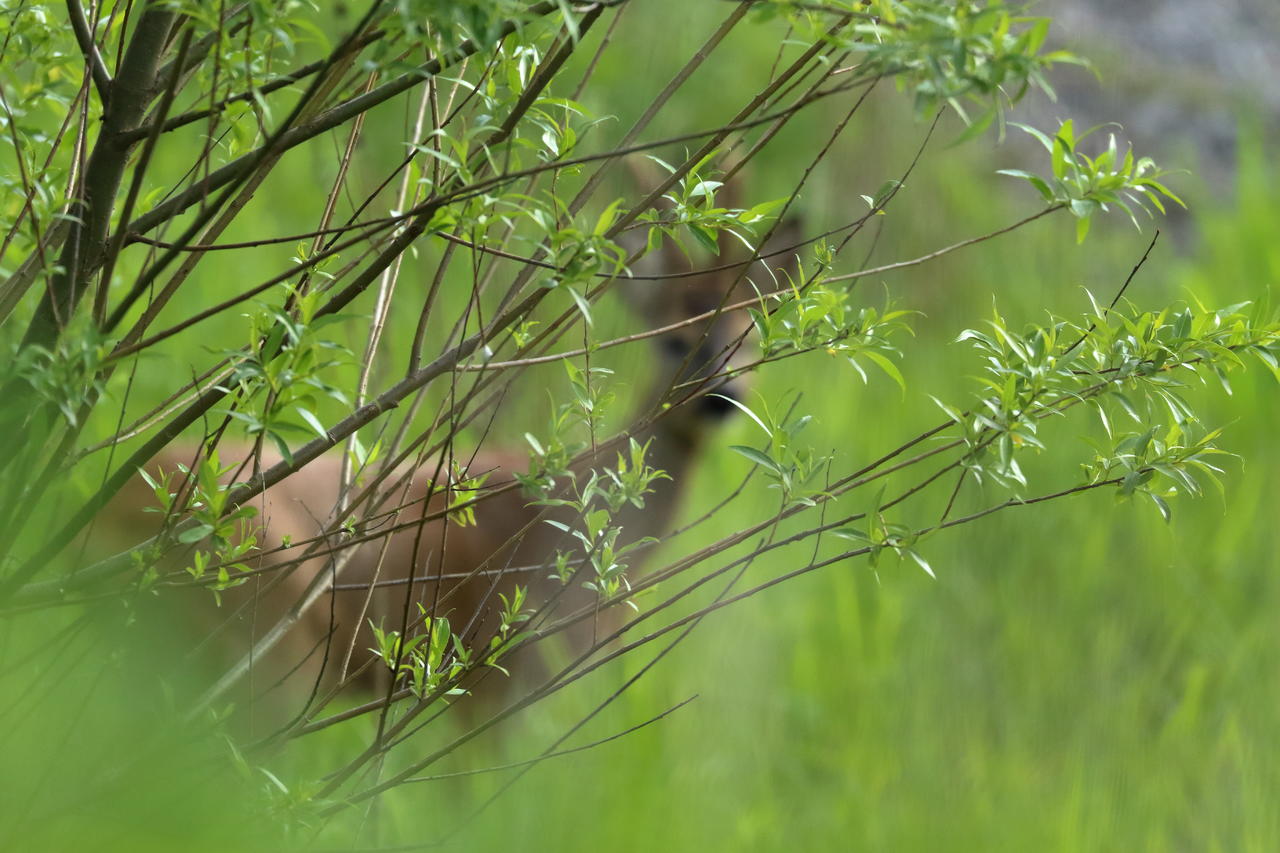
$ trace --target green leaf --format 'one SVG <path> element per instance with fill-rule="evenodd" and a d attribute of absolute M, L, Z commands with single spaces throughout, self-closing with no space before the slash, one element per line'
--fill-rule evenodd
<path fill-rule="evenodd" d="M 998 174 L 1019 178 L 1031 183 L 1047 202 L 1053 202 L 1055 198 L 1054 194 L 1048 183 L 1039 176 L 1023 170 L 1011 169 L 1002 169 L 995 172 Z"/>
<path fill-rule="evenodd" d="M 566 288 L 574 301 L 587 326 L 589 327 L 593 326 L 593 322 L 590 307 L 584 296 L 572 287 Z"/>
<path fill-rule="evenodd" d="M 985 110 L 974 120 L 970 122 L 964 131 L 954 140 L 950 143 L 949 147 L 955 147 L 963 144 L 981 135 L 990 127 L 998 112 L 998 107 L 994 105 Z"/>
<path fill-rule="evenodd" d="M 890 359 L 875 351 L 868 350 L 859 354 L 871 360 L 880 367 L 882 371 L 895 381 L 902 391 L 905 397 L 906 389 L 906 384 L 904 378 L 896 364 Z"/>
<path fill-rule="evenodd" d="M 603 236 L 613 224 L 617 217 L 618 210 L 621 203 L 621 199 L 615 199 L 600 215 L 597 220 L 592 232 L 596 236 Z"/>
<path fill-rule="evenodd" d="M 744 456 L 756 464 L 780 475 L 783 473 L 782 468 L 773 459 L 763 452 L 755 448 L 747 446 L 733 445 L 730 449 Z"/>
<path fill-rule="evenodd" d="M 901 185 L 901 181 L 895 179 L 891 179 L 884 182 L 876 191 L 871 205 L 875 208 L 883 207 Z"/>
<path fill-rule="evenodd" d="M 1090 229 L 1091 217 L 1086 216 L 1077 219 L 1076 232 L 1077 243 L 1082 244 L 1085 240 Z"/>
<path fill-rule="evenodd" d="M 773 432 L 755 412 L 737 399 L 724 395 L 712 393 L 708 395 L 725 400 L 733 405 L 750 417 L 764 432 L 772 438 Z"/>
<path fill-rule="evenodd" d="M 1171 510 L 1167 502 L 1160 496 L 1152 492 L 1147 492 L 1148 495 L 1156 506 L 1163 518 L 1166 524 L 1171 522 L 1172 515 Z"/>
<path fill-rule="evenodd" d="M 929 564 L 920 554 L 913 550 L 908 550 L 907 555 L 913 559 L 930 577 L 936 580 L 936 575 Z"/>
<path fill-rule="evenodd" d="M 316 433 L 319 438 L 327 438 L 327 431 L 323 424 L 316 415 L 306 408 L 300 406 L 295 409 L 302 418 Z"/>
<path fill-rule="evenodd" d="M 718 254 L 719 246 L 716 233 L 707 227 L 693 223 L 690 223 L 686 226 L 698 242 L 711 252 Z"/>
<path fill-rule="evenodd" d="M 177 541 L 182 544 L 193 544 L 203 540 L 213 533 L 215 529 L 212 524 L 202 523 L 181 532 L 177 537 Z"/>
<path fill-rule="evenodd" d="M 273 430 L 267 431 L 267 436 L 273 443 L 279 451 L 285 462 L 291 465 L 293 461 L 292 453 L 287 443 L 279 433 Z"/>
<path fill-rule="evenodd" d="M 1013 126 L 1018 128 L 1031 135 L 1040 142 L 1045 149 L 1051 153 L 1054 151 L 1054 142 L 1043 132 L 1029 125 L 1017 122 L 1010 122 Z"/>

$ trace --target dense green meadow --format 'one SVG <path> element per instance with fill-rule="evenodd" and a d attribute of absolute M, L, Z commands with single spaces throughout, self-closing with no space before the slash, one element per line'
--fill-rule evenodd
<path fill-rule="evenodd" d="M 578 737 L 584 743 L 627 729 L 695 695 L 695 702 L 620 740 L 537 766 L 452 838 L 458 849 L 536 849 L 1267 850 L 1279 843 L 1276 707 L 1280 707 L 1280 586 L 1275 575 L 1280 539 L 1270 488 L 1280 471 L 1274 440 L 1280 389 L 1264 369 L 1233 375 L 1230 396 L 1216 383 L 1189 391 L 1240 458 L 1227 463 L 1226 491 L 1176 503 L 1168 525 L 1151 504 L 1099 494 L 1018 510 L 930 539 L 924 549 L 938 579 L 911 564 L 848 562 L 787 583 L 715 615 Z M 956 364 L 972 357 L 954 338 L 997 305 L 1006 318 L 1033 322 L 1087 308 L 1084 288 L 1109 299 L 1147 247 L 1154 225 L 1140 233 L 1118 218 L 1079 248 L 1067 220 L 1039 222 L 1009 239 L 970 249 L 937 264 L 863 283 L 868 294 L 923 312 L 902 364 L 908 392 L 880 376 L 864 386 L 841 361 L 816 359 L 799 371 L 783 365 L 761 378 L 762 400 L 799 393 L 816 419 L 813 444 L 843 455 L 871 457 L 938 420 L 930 395 L 955 395 Z M 1276 179 L 1257 140 L 1244 154 L 1237 185 L 1209 187 L 1189 175 L 1191 214 L 1175 237 L 1166 232 L 1127 293 L 1138 304 L 1193 298 L 1212 305 L 1268 299 L 1280 273 Z M 888 220 L 875 257 L 912 257 L 927 238 L 947 242 L 1001 227 L 1027 213 L 1029 200 L 990 174 L 1008 153 L 940 152 Z M 483 806 L 517 771 L 427 783 L 392 797 L 381 814 L 389 833 L 430 834 Z M 622 680 L 615 669 L 512 729 L 459 767 L 522 761 L 577 721 Z M 685 514 L 695 516 L 747 471 L 740 456 L 720 449 L 705 459 Z M 696 534 L 712 539 L 765 510 L 772 495 L 759 487 Z M 743 585 L 785 572 L 808 552 L 759 561 Z M 726 429 L 723 445 L 754 441 L 753 427 L 742 419 Z M 1041 482 L 1069 482 L 1075 469 L 1040 465 Z M 909 123 L 895 125 L 904 137 L 922 129 Z"/>
<path fill-rule="evenodd" d="M 1272 850 L 1280 843 L 1277 711 L 1280 706 L 1280 531 L 1272 488 L 1280 472 L 1274 425 L 1280 421 L 1280 388 L 1265 369 L 1232 376 L 1230 396 L 1216 383 L 1189 391 L 1240 459 L 1227 462 L 1226 492 L 1177 502 L 1168 525 L 1151 504 L 1098 494 L 1017 510 L 930 539 L 924 548 L 937 580 L 910 564 L 847 562 L 789 582 L 715 615 L 579 737 L 581 743 L 625 729 L 695 694 L 698 699 L 655 724 L 591 751 L 549 761 L 533 770 L 455 838 L 459 849 L 634 850 Z M 1084 289 L 1109 300 L 1143 253 L 1157 224 L 1167 229 L 1127 294 L 1138 306 L 1185 298 L 1213 305 L 1269 300 L 1280 277 L 1280 217 L 1271 143 L 1246 132 L 1235 184 L 1208 185 L 1184 154 L 1189 213 L 1176 224 L 1144 222 L 1141 234 L 1117 215 L 1077 248 L 1069 220 L 1049 220 L 930 265 L 860 283 L 867 295 L 923 312 L 901 364 L 908 392 L 879 376 L 864 387 L 840 361 L 815 357 L 801 369 L 778 364 L 760 380 L 765 400 L 799 392 L 815 419 L 814 446 L 868 459 L 936 422 L 938 411 L 927 395 L 955 399 L 956 363 L 978 363 L 955 337 L 997 308 L 1010 320 L 1034 322 L 1087 309 Z M 994 134 L 965 149 L 936 147 L 887 221 L 873 257 L 890 261 L 1003 226 L 1032 211 L 1033 194 L 992 173 L 1020 155 L 1008 145 L 981 151 Z M 466 782 L 425 783 L 386 812 L 411 835 L 456 820 L 510 780 L 511 771 Z M 853 140 L 834 181 L 811 194 L 811 216 L 833 216 L 865 184 L 858 164 L 890 164 L 923 130 L 894 116 L 881 138 Z M 619 679 L 601 675 L 594 694 L 571 697 L 503 740 L 492 762 L 521 760 L 589 710 Z M 687 513 L 693 515 L 745 472 L 744 459 L 723 449 L 706 458 Z M 761 560 L 744 583 L 778 575 L 809 554 Z M 1039 482 L 1069 482 L 1077 471 L 1063 461 L 1035 470 Z M 725 431 L 724 445 L 753 441 L 752 426 L 741 420 Z M 733 511 L 707 524 L 706 537 L 734 530 Z M 1077 418 L 1059 436 L 1086 452 Z M 752 518 L 771 496 L 760 488 L 742 500 L 760 502 Z"/>
<path fill-rule="evenodd" d="M 1280 850 L 1280 517 L 1271 487 L 1280 479 L 1280 384 L 1256 363 L 1230 375 L 1230 393 L 1216 381 L 1187 389 L 1210 427 L 1224 426 L 1225 492 L 1174 500 L 1169 524 L 1148 500 L 1118 500 L 1107 490 L 1015 509 L 925 539 L 919 547 L 937 578 L 910 562 L 849 560 L 788 581 L 709 616 L 682 643 L 560 748 L 593 743 L 681 707 L 616 740 L 540 763 L 476 775 L 448 774 L 521 762 L 546 749 L 655 655 L 660 643 L 605 668 L 432 768 L 443 777 L 406 785 L 322 835 L 322 846 L 443 844 L 457 850 L 1043 850 Z M 844 360 L 819 353 L 767 366 L 758 377 L 756 403 L 812 413 L 808 442 L 856 468 L 944 418 L 931 396 L 962 404 L 977 397 L 980 360 L 958 336 L 998 310 L 1012 327 L 1088 311 L 1087 290 L 1105 303 L 1117 293 L 1161 226 L 1164 232 L 1125 294 L 1134 304 L 1267 302 L 1280 279 L 1280 186 L 1271 139 L 1245 131 L 1235 182 L 1215 186 L 1197 175 L 1192 153 L 1161 159 L 1191 172 L 1171 180 L 1191 208 L 1171 223 L 1143 219 L 1140 233 L 1121 214 L 1102 218 L 1080 246 L 1070 216 L 1059 214 L 932 262 L 859 281 L 865 301 L 918 311 L 899 363 L 906 389 L 880 373 L 865 382 Z M 948 116 L 886 216 L 849 249 L 849 262 L 889 263 L 1001 228 L 1040 209 L 1034 190 L 994 171 L 1036 162 L 1016 129 L 997 145 L 996 131 L 952 148 L 962 125 Z M 155 849 L 244 847 L 256 833 L 235 821 L 239 802 L 262 788 L 262 776 L 216 778 L 222 799 L 166 788 L 169 772 L 183 783 L 220 743 L 175 751 L 170 765 L 132 770 L 136 809 L 99 813 L 87 802 L 73 810 L 84 817 L 51 842 L 88 832 L 105 849 L 139 849 L 139 825 Z M 906 169 L 929 128 L 886 89 L 867 105 L 878 118 L 842 142 L 801 203 L 806 230 L 829 228 L 866 209 L 860 197 Z M 686 33 L 633 32 L 634 52 L 617 51 L 600 69 L 593 108 L 629 118 L 648 101 L 629 92 L 659 85 L 673 59 L 694 49 L 719 8 L 691 13 Z M 129 704 L 130 687 L 76 653 L 65 665 L 74 682 L 13 706 L 24 721 L 71 702 L 86 684 L 113 709 L 73 729 L 60 755 L 93 753 L 95 740 L 145 730 L 150 712 Z M 739 417 L 726 425 L 690 483 L 682 516 L 693 520 L 748 474 L 749 463 L 729 445 L 762 443 L 755 425 Z M 752 31 L 686 93 L 684 111 L 664 116 L 655 136 L 700 124 L 717 91 L 735 85 L 734 63 L 770 63 L 777 33 Z M 1076 483 L 1098 423 L 1083 413 L 1045 427 L 1055 452 L 1026 463 L 1036 493 Z M 316 156 L 282 167 L 231 241 L 323 201 L 324 188 L 308 181 Z M 679 554 L 769 514 L 777 497 L 756 478 L 736 501 L 670 545 Z M 30 808 L 58 814 L 59 775 L 75 795 L 73 759 L 38 771 L 40 748 L 10 743 L 17 765 L 39 776 Z M 825 538 L 763 555 L 738 582 L 741 590 L 849 545 Z M 753 202 L 787 185 L 800 166 L 777 156 L 751 172 Z M 303 762 L 328 767 L 325 750 L 348 749 L 361 732 L 340 729 L 315 736 Z M 231 315 L 171 342 L 182 348 L 245 335 Z M 139 410 L 165 393 L 164 370 L 144 362 L 134 389 Z M 537 394 L 515 400 L 494 434 L 513 442 Z M 307 775 L 295 758 L 266 764 L 286 789 Z M 786 132 L 801 135 L 829 126 L 835 113 L 818 110 Z M 393 347 L 406 348 L 414 317 L 392 317 Z M 422 752 L 444 740 L 447 718 L 420 736 Z M 244 280 L 265 278 L 283 257 L 277 249 Z M 606 308 L 603 324 L 629 329 L 624 307 Z M 199 282 L 206 295 L 224 285 L 225 268 Z M 372 121 L 403 122 L 402 106 Z M 101 743 L 105 761 L 123 745 Z"/>
<path fill-rule="evenodd" d="M 1016 511 L 930 540 L 925 548 L 937 580 L 915 566 L 848 562 L 771 590 L 709 619 L 681 650 L 630 691 L 593 730 L 603 737 L 697 694 L 696 702 L 623 740 L 539 766 L 458 838 L 460 846 L 548 849 L 1271 850 L 1279 841 L 1276 715 L 1280 639 L 1276 509 L 1270 489 L 1280 471 L 1274 440 L 1280 397 L 1274 378 L 1258 370 L 1234 377 L 1230 397 L 1217 384 L 1192 392 L 1242 461 L 1227 465 L 1226 492 L 1176 504 L 1171 525 L 1149 504 L 1096 495 Z M 840 452 L 868 456 L 934 421 L 927 393 L 941 393 L 963 352 L 951 339 L 990 308 L 993 291 L 1003 313 L 1034 320 L 1051 304 L 1063 313 L 1081 304 L 1083 286 L 1105 294 L 1118 286 L 1150 238 L 1123 225 L 1077 249 L 1066 223 L 1047 222 L 1001 245 L 976 248 L 938 268 L 885 279 L 903 302 L 928 313 L 904 359 L 907 397 L 885 379 L 859 390 L 839 364 L 817 365 L 812 382 L 801 386 L 826 444 Z M 1266 299 L 1280 272 L 1275 179 L 1256 147 L 1243 163 L 1238 187 L 1204 188 L 1192 210 L 1194 235 L 1181 247 L 1166 237 L 1131 289 L 1134 301 L 1191 295 L 1211 303 Z M 938 175 L 946 209 L 938 218 L 979 230 L 1017 217 L 1021 198 L 969 205 Z M 424 790 L 396 816 L 412 826 L 423 803 L 439 821 L 481 800 L 499 781 L 475 780 L 472 794 Z M 698 491 L 704 502 L 743 472 L 742 460 L 725 451 L 706 460 Z M 765 378 L 766 396 L 796 388 L 796 371 Z M 760 578 L 788 570 L 783 558 L 755 566 Z M 524 731 L 504 743 L 509 761 L 522 757 Z M 541 719 L 527 729 L 549 741 L 557 727 Z M 749 426 L 738 423 L 725 439 L 749 438 Z M 563 726 L 590 706 L 564 707 Z M 1072 470 L 1043 470 L 1038 476 L 1070 478 Z"/>

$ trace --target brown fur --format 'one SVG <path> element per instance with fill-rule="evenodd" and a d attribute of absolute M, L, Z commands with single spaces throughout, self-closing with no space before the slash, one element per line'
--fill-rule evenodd
<path fill-rule="evenodd" d="M 437 467 L 434 459 L 418 470 L 397 472 L 409 480 L 406 491 L 391 487 L 384 509 L 358 533 L 376 534 L 394 524 L 401 530 L 340 551 L 347 561 L 337 574 L 337 589 L 319 592 L 313 603 L 249 671 L 249 696 L 288 696 L 288 713 L 295 713 L 314 688 L 322 696 L 346 678 L 368 691 L 387 691 L 388 669 L 368 652 L 376 643 L 368 622 L 397 630 L 418 623 L 418 602 L 450 620 L 450 630 L 464 635 L 472 649 L 484 649 L 497 627 L 498 592 L 510 596 L 517 583 L 530 587 L 528 608 L 557 597 L 554 619 L 593 603 L 595 596 L 576 583 L 566 590 L 544 569 L 517 573 L 519 567 L 551 563 L 556 548 L 573 550 L 560 530 L 535 519 L 541 511 L 511 481 L 511 474 L 529 467 L 523 453 L 485 450 L 470 460 L 469 474 L 491 473 L 475 506 L 476 525 L 463 527 L 438 519 L 421 524 L 424 513 L 439 514 L 444 504 L 438 493 L 423 505 Z M 160 597 L 167 611 L 196 626 L 198 636 L 216 635 L 200 653 L 221 671 L 235 663 L 298 604 L 307 589 L 324 588 L 323 578 L 333 567 L 326 553 L 311 557 L 283 575 L 273 568 L 304 549 L 297 544 L 280 555 L 248 559 L 250 569 L 265 569 L 244 585 L 225 592 L 219 609 L 206 589 L 170 591 Z M 671 479 L 655 481 L 644 510 L 623 513 L 624 539 L 661 535 L 669 529 L 693 463 L 731 403 L 696 395 L 665 411 L 651 427 L 649 465 L 664 470 Z M 335 452 L 313 462 L 253 500 L 263 532 L 258 548 L 268 552 L 321 535 L 331 523 L 338 496 L 340 458 Z M 642 285 L 647 292 L 632 301 L 651 328 L 673 323 L 718 307 L 739 277 L 736 270 Z M 685 378 L 722 367 L 715 359 L 744 332 L 745 311 L 671 333 L 653 347 L 661 355 L 659 375 L 664 388 L 682 366 Z M 155 503 L 140 482 L 108 508 L 99 521 L 99 541 L 123 547 L 155 532 L 157 515 L 142 515 L 140 507 Z M 172 471 L 196 457 L 193 447 L 179 448 L 157 459 L 151 468 Z M 568 634 L 570 647 L 584 649 L 602 628 L 589 619 Z M 224 447 L 220 452 L 223 465 L 246 459 L 248 448 Z M 742 398 L 741 378 L 718 383 L 717 393 Z M 507 679 L 487 673 L 482 679 L 486 691 L 501 690 Z M 406 582 L 411 570 L 415 578 L 448 576 L 447 580 L 413 584 L 412 595 Z M 682 268 L 669 254 L 661 265 L 667 271 Z M 739 285 L 731 296 L 737 300 L 753 292 Z M 516 668 L 536 668 L 536 661 L 516 660 Z M 257 461 L 266 468 L 279 460 L 267 456 Z M 340 545 L 341 537 L 333 537 L 319 549 Z M 193 597 L 190 608 L 176 602 Z M 596 464 L 612 462 L 612 452 Z M 687 392 L 665 402 L 680 402 Z"/>

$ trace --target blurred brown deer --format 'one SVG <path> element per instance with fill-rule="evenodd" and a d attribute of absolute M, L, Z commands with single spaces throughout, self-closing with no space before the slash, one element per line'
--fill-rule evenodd
<path fill-rule="evenodd" d="M 342 461 L 336 452 L 319 458 L 254 499 L 260 556 L 244 558 L 254 575 L 242 585 L 224 592 L 221 609 L 204 588 L 180 592 L 201 596 L 192 609 L 166 603 L 166 610 L 209 636 L 200 652 L 222 669 L 239 664 L 253 697 L 279 689 L 295 706 L 300 695 L 324 696 L 345 683 L 389 691 L 389 659 L 401 655 L 415 633 L 455 633 L 474 655 L 485 655 L 494 640 L 523 628 L 509 619 L 517 611 L 534 612 L 542 624 L 599 600 L 582 584 L 591 579 L 578 570 L 569 583 L 552 576 L 558 549 L 569 550 L 565 530 L 543 520 L 564 519 L 563 513 L 534 505 L 512 477 L 530 466 L 527 453 L 485 449 L 456 461 L 465 479 L 488 474 L 482 487 L 450 496 L 443 486 L 453 469 L 434 457 L 415 468 L 403 467 L 375 486 L 341 495 Z M 749 323 L 743 310 L 716 313 L 719 307 L 753 296 L 746 272 L 751 256 L 737 240 L 722 239 L 716 271 L 688 277 L 660 278 L 689 270 L 689 261 L 667 241 L 656 259 L 632 268 L 639 281 L 626 283 L 632 306 L 648 328 L 677 327 L 653 340 L 657 385 L 648 408 L 655 418 L 636 438 L 647 450 L 645 464 L 666 474 L 652 481 L 643 509 L 626 509 L 618 516 L 627 542 L 660 535 L 669 530 L 693 465 L 715 429 L 745 393 L 745 378 L 733 373 Z M 99 534 L 119 547 L 156 533 L 158 516 L 139 511 L 154 500 L 139 479 L 134 491 L 121 495 L 98 520 Z M 242 481 L 279 461 L 277 455 L 223 444 L 220 464 L 236 463 L 235 477 Z M 190 478 L 171 474 L 197 459 L 197 447 L 176 447 L 152 462 L 153 476 L 166 472 L 175 486 Z M 587 649 L 601 626 L 584 622 L 566 634 L 573 649 Z M 482 682 L 506 683 L 488 667 L 478 666 L 460 681 L 461 689 L 472 691 Z M 366 504 L 354 516 L 366 519 L 343 532 L 333 521 L 352 500 Z M 760 288 L 772 290 L 775 262 L 756 262 L 750 272 Z M 463 527 L 445 520 L 449 506 L 462 501 L 475 522 Z M 517 586 L 528 591 L 523 604 L 517 602 Z M 701 315 L 714 315 L 695 323 L 678 325 Z"/>

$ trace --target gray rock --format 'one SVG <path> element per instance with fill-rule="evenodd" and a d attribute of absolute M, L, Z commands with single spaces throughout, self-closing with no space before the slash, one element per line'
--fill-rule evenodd
<path fill-rule="evenodd" d="M 1166 161 L 1192 166 L 1210 181 L 1229 173 L 1233 164 L 1237 124 L 1243 116 L 1258 116 L 1266 127 L 1275 127 L 1280 116 L 1280 0 L 1044 0 L 1031 11 L 1054 17 L 1053 41 L 1091 59 L 1102 76 L 1101 81 L 1085 71 L 1056 73 L 1059 102 L 1029 107 L 1038 125 L 1051 124 L 1046 119 L 1074 117 L 1078 127 L 1120 119 L 1127 137 L 1141 151 L 1150 152 Z"/>

